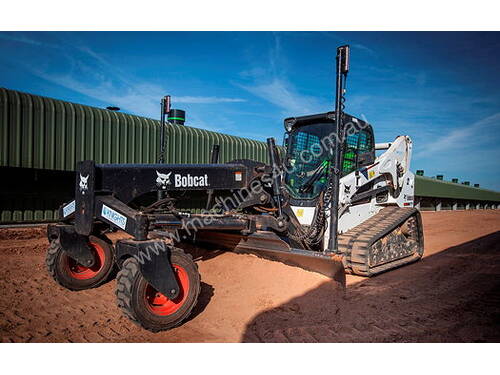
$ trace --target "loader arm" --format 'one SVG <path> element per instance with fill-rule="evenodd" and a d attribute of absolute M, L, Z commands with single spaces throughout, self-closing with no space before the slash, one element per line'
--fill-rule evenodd
<path fill-rule="evenodd" d="M 413 207 L 414 197 L 414 174 L 409 170 L 412 150 L 412 142 L 409 136 L 398 136 L 393 142 L 382 145 L 378 144 L 376 148 L 380 150 L 383 146 L 386 151 L 375 159 L 374 163 L 361 168 L 341 178 L 341 185 L 339 193 L 339 201 L 341 208 L 339 215 L 339 232 L 343 233 L 355 227 L 379 212 L 385 206 Z"/>
<path fill-rule="evenodd" d="M 378 169 L 378 173 L 383 175 L 390 176 L 390 179 L 395 189 L 400 188 L 403 186 L 404 175 L 409 171 L 412 152 L 412 142 L 409 136 L 398 136 L 395 141 L 391 142 L 389 148 L 375 160 L 379 163 Z"/>

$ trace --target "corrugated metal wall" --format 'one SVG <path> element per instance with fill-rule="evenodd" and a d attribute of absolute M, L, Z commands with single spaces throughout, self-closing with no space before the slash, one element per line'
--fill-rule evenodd
<path fill-rule="evenodd" d="M 94 159 L 97 163 L 153 163 L 158 159 L 160 130 L 159 121 L 146 118 L 43 97 L 0 88 L 0 127 L 1 141 L 0 166 L 73 171 L 77 161 Z M 208 163 L 212 144 L 221 145 L 221 163 L 236 158 L 247 158 L 267 162 L 266 143 L 185 126 L 173 125 L 168 127 L 166 163 Z"/>

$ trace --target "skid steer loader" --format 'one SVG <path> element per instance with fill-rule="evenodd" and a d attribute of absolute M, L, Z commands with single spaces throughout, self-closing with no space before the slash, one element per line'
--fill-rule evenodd
<path fill-rule="evenodd" d="M 119 268 L 116 291 L 119 306 L 131 320 L 151 331 L 166 330 L 181 324 L 189 315 L 196 303 L 200 289 L 200 276 L 193 258 L 178 247 L 185 242 L 194 242 L 202 246 L 252 253 L 326 275 L 345 285 L 345 272 L 366 276 L 371 276 L 419 259 L 423 253 L 423 234 L 420 214 L 413 206 L 414 176 L 410 170 L 412 143 L 408 136 L 400 136 L 387 144 L 375 144 L 372 127 L 365 121 L 344 113 L 345 82 L 349 68 L 349 46 L 337 48 L 335 111 L 319 114 L 285 119 L 285 154 L 281 153 L 271 138 L 267 140 L 269 164 L 248 160 L 235 160 L 225 164 L 218 163 L 219 145 L 213 145 L 210 164 L 96 164 L 92 161 L 82 161 L 77 165 L 75 200 L 60 207 L 61 222 L 48 226 L 49 249 L 47 256 L 47 268 L 56 281 L 68 289 L 79 290 L 95 287 L 108 280 L 115 266 Z M 177 203 L 181 195 L 193 196 L 205 193 L 207 207 L 199 214 L 177 208 Z M 113 244 L 104 234 L 110 230 L 121 230 L 129 235 Z M 166 113 L 168 101 L 162 104 L 162 122 Z M 376 158 L 375 150 L 387 150 Z M 162 147 L 164 137 L 162 124 Z"/>

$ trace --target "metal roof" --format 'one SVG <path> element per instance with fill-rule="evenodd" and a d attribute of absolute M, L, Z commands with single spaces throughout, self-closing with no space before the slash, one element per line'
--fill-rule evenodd
<path fill-rule="evenodd" d="M 486 201 L 500 202 L 500 192 L 479 188 L 473 187 L 452 182 L 444 181 L 422 176 L 415 176 L 415 196 L 426 197 L 457 199 L 469 200 Z"/>

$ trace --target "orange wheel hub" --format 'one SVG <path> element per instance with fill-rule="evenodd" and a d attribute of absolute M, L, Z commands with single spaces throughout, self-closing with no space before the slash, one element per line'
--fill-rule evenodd
<path fill-rule="evenodd" d="M 174 264 L 173 267 L 176 277 L 178 283 L 180 288 L 178 296 L 174 299 L 170 299 L 168 298 L 148 284 L 145 293 L 146 304 L 149 310 L 156 315 L 165 316 L 173 314 L 183 305 L 187 298 L 189 290 L 189 280 L 188 275 L 185 269 L 179 266 Z"/>
<path fill-rule="evenodd" d="M 81 265 L 75 260 L 67 255 L 67 264 L 69 269 L 69 273 L 73 278 L 81 280 L 86 280 L 90 279 L 94 277 L 100 272 L 104 265 L 105 261 L 105 254 L 104 250 L 101 246 L 96 243 L 90 242 L 89 244 L 91 249 L 94 253 L 95 258 L 95 262 L 93 266 L 89 268 Z"/>

